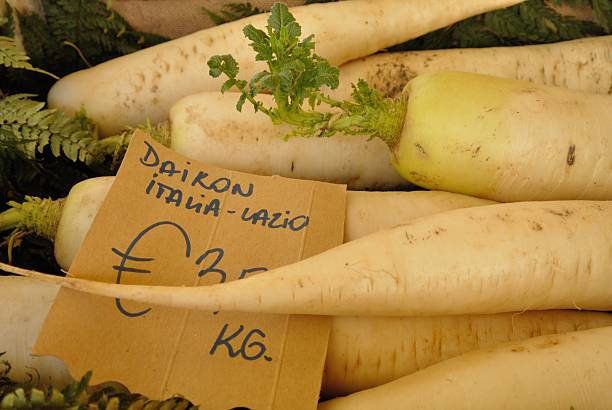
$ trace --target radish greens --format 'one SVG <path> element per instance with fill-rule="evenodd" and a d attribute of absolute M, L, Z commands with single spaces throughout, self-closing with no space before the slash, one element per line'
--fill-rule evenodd
<path fill-rule="evenodd" d="M 340 71 L 314 52 L 315 44 L 313 34 L 300 41 L 301 28 L 285 4 L 277 3 L 273 5 L 266 32 L 248 24 L 243 30 L 256 54 L 256 60 L 268 63 L 268 70 L 257 73 L 249 82 L 237 78 L 239 71 L 238 62 L 230 55 L 217 55 L 208 60 L 209 74 L 215 78 L 225 75 L 227 79 L 220 90 L 224 92 L 236 87 L 241 94 L 236 107 L 240 111 L 247 100 L 256 110 L 268 115 L 275 124 L 286 123 L 292 125 L 295 129 L 286 137 L 297 136 L 307 137 L 312 136 L 330 137 L 337 132 L 354 135 L 367 135 L 380 138 L 391 146 L 395 143 L 402 126 L 406 101 L 402 98 L 386 98 L 363 81 L 353 86 L 353 101 L 338 101 L 321 92 L 322 87 L 338 88 Z M 259 93 L 269 93 L 273 95 L 277 107 L 266 107 L 255 98 Z M 315 107 L 323 103 L 338 109 L 336 113 L 316 111 Z"/>

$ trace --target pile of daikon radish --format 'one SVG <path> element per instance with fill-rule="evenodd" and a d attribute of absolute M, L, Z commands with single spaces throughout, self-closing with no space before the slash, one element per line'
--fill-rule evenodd
<path fill-rule="evenodd" d="M 251 75 L 262 69 L 240 31 L 247 23 L 263 29 L 268 16 L 261 15 L 198 32 L 67 76 L 56 84 L 49 95 L 49 105 L 71 112 L 84 108 L 106 134 L 148 119 L 171 122 L 172 148 L 189 157 L 235 170 L 344 183 L 353 189 L 395 188 L 411 183 L 442 191 L 400 192 L 348 192 L 345 244 L 303 261 L 239 281 L 204 287 L 179 287 L 117 285 L 43 275 L 4 265 L 0 268 L 40 280 L 1 278 L 15 286 L 34 287 L 40 294 L 40 304 L 33 298 L 19 304 L 15 290 L 0 298 L 15 301 L 0 312 L 0 324 L 26 317 L 40 325 L 59 285 L 91 293 L 189 309 L 332 315 L 333 323 L 323 383 L 321 409 L 603 409 L 612 407 L 612 316 L 605 312 L 612 310 L 612 102 L 612 36 L 548 45 L 488 49 L 369 54 L 474 15 L 521 2 L 508 0 L 431 1 L 419 0 L 353 0 L 291 8 L 305 35 L 315 34 L 317 53 L 340 67 L 340 88 L 329 92 L 336 98 L 349 98 L 351 82 L 364 78 L 386 95 L 406 95 L 406 113 L 397 143 L 391 146 L 369 136 L 338 135 L 328 138 L 282 138 L 290 128 L 272 124 L 264 115 L 235 111 L 236 95 L 218 93 L 221 82 L 206 76 L 205 63 L 213 54 L 233 54 L 243 71 Z M 51 223 L 57 261 L 68 269 L 113 179 L 92 179 L 75 186 Z M 30 346 L 36 333 L 11 330 L 2 336 Z M 58 363 L 49 366 L 58 381 L 68 376 Z M 25 350 L 17 360 L 32 360 Z"/>

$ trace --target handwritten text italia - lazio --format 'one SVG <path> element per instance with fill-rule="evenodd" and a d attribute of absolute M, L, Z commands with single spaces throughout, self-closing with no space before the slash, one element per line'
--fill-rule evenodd
<path fill-rule="evenodd" d="M 233 209 L 222 209 L 219 198 L 207 199 L 207 193 L 226 194 L 244 197 L 252 197 L 255 189 L 252 182 L 245 186 L 235 182 L 227 177 L 212 178 L 207 172 L 178 166 L 173 161 L 161 159 L 155 148 L 145 141 L 147 150 L 140 160 L 141 165 L 155 169 L 145 189 L 147 195 L 163 202 L 168 205 L 186 209 L 200 215 L 219 217 L 223 212 L 230 215 L 237 214 L 243 222 L 275 229 L 286 229 L 296 232 L 305 229 L 309 223 L 309 215 L 294 215 L 288 210 L 279 211 L 264 209 L 252 209 L 248 207 L 239 210 Z M 182 189 L 184 185 L 203 191 L 199 196 L 186 195 Z M 158 177 L 164 175 L 176 181 L 175 185 L 158 181 Z"/>

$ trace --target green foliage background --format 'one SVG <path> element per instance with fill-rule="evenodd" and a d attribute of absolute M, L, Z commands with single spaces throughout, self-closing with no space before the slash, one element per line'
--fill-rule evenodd
<path fill-rule="evenodd" d="M 593 12 L 594 21 L 585 21 L 559 14 L 547 2 L 530 0 L 512 7 L 480 15 L 455 24 L 447 28 L 441 29 L 398 46 L 393 50 L 408 50 L 505 46 L 512 46 L 548 43 L 601 35 L 610 34 L 612 25 L 612 1 L 606 0 L 553 0 L 552 5 L 564 5 L 572 7 L 583 7 Z"/>

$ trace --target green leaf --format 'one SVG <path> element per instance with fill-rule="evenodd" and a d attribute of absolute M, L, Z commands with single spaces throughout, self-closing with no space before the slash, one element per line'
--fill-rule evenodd
<path fill-rule="evenodd" d="M 327 86 L 333 89 L 337 88 L 339 85 L 339 69 L 330 65 L 326 60 L 320 60 L 316 67 L 317 72 L 316 75 L 316 79 L 318 82 L 318 88 L 322 86 Z"/>
<path fill-rule="evenodd" d="M 44 103 L 30 100 L 31 95 L 19 94 L 6 97 L 0 100 L 0 145 L 19 151 L 28 159 L 33 160 L 37 158 L 37 153 L 41 153 L 48 146 L 53 156 L 58 157 L 63 154 L 70 160 L 75 161 L 84 156 L 86 164 L 95 159 L 90 155 L 82 154 L 82 151 L 87 149 L 87 145 L 94 142 L 98 138 L 94 125 L 79 115 L 72 118 L 63 112 L 50 109 L 44 109 Z"/>
<path fill-rule="evenodd" d="M 262 71 L 253 76 L 249 83 L 249 87 L 252 91 L 254 95 L 261 93 L 271 92 L 273 84 L 271 74 L 267 71 Z"/>
<path fill-rule="evenodd" d="M 287 5 L 283 3 L 275 3 L 271 9 L 271 14 L 268 20 L 268 25 L 273 31 L 279 32 L 282 28 L 286 26 L 290 23 L 295 22 L 295 19 L 291 13 L 290 13 Z M 301 35 L 301 28 L 300 32 L 297 36 Z"/>
<path fill-rule="evenodd" d="M 44 74 L 56 79 L 60 79 L 58 77 L 51 73 L 35 67 L 29 62 L 30 58 L 24 51 L 20 49 L 16 43 L 15 39 L 4 36 L 0 36 L 0 65 L 8 68 L 21 69 L 27 70 Z"/>
<path fill-rule="evenodd" d="M 239 98 L 239 99 L 236 105 L 236 109 L 240 112 L 241 112 L 244 105 L 247 99 L 247 95 L 246 94 L 242 94 Z"/>
<path fill-rule="evenodd" d="M 237 75 L 239 71 L 239 66 L 236 60 L 230 55 L 222 55 L 220 56 L 214 56 L 209 59 L 207 63 L 209 67 L 209 73 L 213 78 L 217 78 L 223 74 L 227 75 L 229 79 L 234 79 Z"/>
<path fill-rule="evenodd" d="M 267 34 L 263 31 L 258 29 L 251 25 L 247 25 L 243 30 L 245 35 L 251 42 L 249 45 L 253 48 L 256 53 L 256 61 L 267 61 L 271 59 L 273 55 L 273 51 L 269 44 L 269 38 Z"/>
<path fill-rule="evenodd" d="M 248 24 L 243 30 L 244 35 L 255 44 L 261 44 L 269 40 L 267 34 L 263 31 L 254 27 L 255 26 Z"/>
<path fill-rule="evenodd" d="M 235 78 L 231 78 L 226 81 L 223 84 L 221 88 L 221 92 L 224 93 L 228 91 L 234 86 L 236 82 Z"/>
<path fill-rule="evenodd" d="M 221 69 L 222 56 L 218 55 L 215 55 L 208 60 L 207 64 L 209 68 L 209 75 L 214 78 L 218 78 L 219 76 L 223 74 L 223 72 Z"/>

